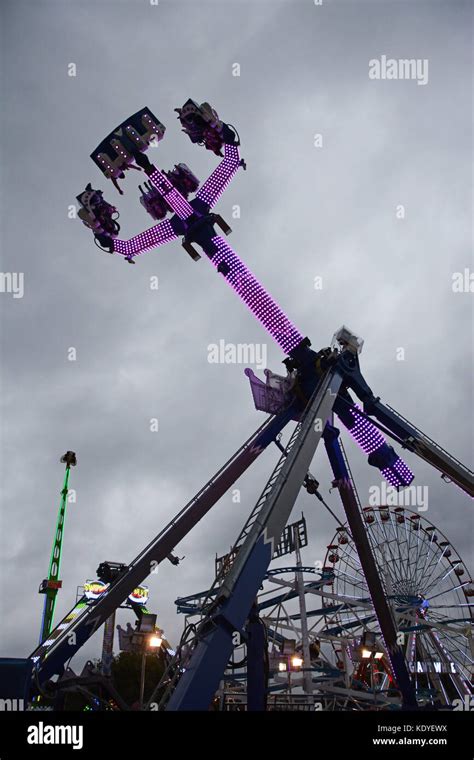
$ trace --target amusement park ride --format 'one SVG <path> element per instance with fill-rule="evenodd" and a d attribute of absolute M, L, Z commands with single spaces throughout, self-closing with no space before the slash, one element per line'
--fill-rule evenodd
<path fill-rule="evenodd" d="M 302 565 L 300 548 L 307 545 L 306 522 L 303 518 L 287 527 L 273 559 L 295 553 L 295 562 L 272 567 L 266 574 L 254 606 L 260 625 L 254 626 L 254 634 L 265 636 L 264 686 L 252 691 L 249 687 L 250 669 L 257 666 L 252 660 L 250 632 L 238 639 L 219 686 L 215 701 L 221 711 L 253 709 L 252 700 L 264 693 L 266 710 L 393 710 L 400 706 L 400 700 L 380 637 L 380 630 L 356 547 L 347 525 L 340 524 L 327 548 L 327 553 L 321 569 Z M 361 509 L 378 572 L 388 589 L 387 598 L 396 620 L 399 633 L 406 641 L 406 660 L 420 708 L 433 709 L 455 705 L 471 676 L 472 652 L 470 599 L 473 589 L 458 582 L 465 571 L 459 558 L 454 559 L 454 550 L 439 530 L 420 515 L 401 507 L 385 507 Z M 195 630 L 206 613 L 207 602 L 213 598 L 218 588 L 216 583 L 212 589 L 177 599 L 177 611 L 185 615 L 184 631 L 178 649 L 181 665 L 185 667 Z M 165 702 L 172 668 L 168 668 L 149 699 L 148 706 Z M 230 553 L 216 560 L 216 577 L 234 555 L 233 548 Z"/>
<path fill-rule="evenodd" d="M 64 530 L 69 489 L 70 470 L 72 466 L 76 466 L 77 462 L 75 453 L 71 451 L 67 451 L 61 458 L 61 462 L 66 465 L 64 482 L 61 492 L 61 499 L 53 542 L 52 552 L 49 565 L 48 578 L 43 580 L 39 588 L 39 593 L 45 595 L 43 614 L 40 635 L 39 643 L 47 639 L 51 631 L 54 614 L 54 610 L 58 591 L 62 586 L 62 582 L 59 578 Z"/>
<path fill-rule="evenodd" d="M 382 573 L 366 511 L 362 511 L 335 421 L 336 416 L 389 484 L 399 490 L 409 486 L 415 476 L 385 439 L 386 435 L 436 468 L 444 480 L 454 483 L 472 497 L 474 493 L 474 473 L 390 407 L 382 403 L 363 378 L 358 359 L 364 342 L 344 326 L 335 333 L 331 346 L 313 351 L 310 340 L 295 327 L 215 227 L 227 236 L 231 230 L 221 216 L 212 210 L 240 167 L 246 168 L 239 151 L 240 140 L 234 127 L 221 121 L 209 104 L 188 100 L 177 112 L 184 133 L 223 159 L 202 185 L 185 164 L 177 164 L 172 171 L 161 171 L 149 161 L 145 151 L 163 138 L 166 129 L 147 107 L 133 114 L 104 139 L 90 157 L 122 195 L 118 182 L 129 168 L 145 172 L 147 178 L 139 201 L 157 223 L 129 240 L 119 239 L 118 210 L 89 184 L 78 197 L 80 218 L 92 231 L 98 247 L 133 264 L 142 253 L 182 237 L 182 246 L 195 262 L 202 258 L 197 245 L 222 279 L 229 284 L 284 352 L 285 377 L 266 370 L 265 383 L 247 369 L 255 406 L 271 415 L 131 563 L 115 568 L 98 600 L 82 599 L 25 660 L 0 660 L 6 696 L 30 697 L 43 692 L 50 678 L 60 676 L 71 657 L 165 558 L 178 564 L 171 552 L 209 510 L 272 442 L 278 446 L 282 455 L 234 545 L 229 562 L 223 562 L 213 586 L 200 603 L 200 621 L 184 647 L 178 648 L 162 690 L 160 710 L 208 710 L 234 652 L 236 632 L 247 643 L 247 709 L 265 710 L 264 639 L 257 596 L 279 544 L 301 487 L 320 498 L 317 480 L 308 472 L 318 445 L 323 441 L 347 520 L 337 537 L 330 552 L 334 559 L 337 547 L 350 546 L 358 565 L 357 583 L 349 593 L 345 586 L 342 592 L 343 606 L 334 604 L 333 638 L 350 630 L 356 615 L 359 638 L 374 636 L 401 707 L 415 710 L 419 705 L 416 680 L 411 673 L 412 651 L 418 630 L 433 630 L 432 643 L 442 660 L 441 637 L 427 620 L 428 603 L 419 588 L 393 588 L 393 579 Z M 440 554 L 439 558 L 458 579 L 457 589 L 472 590 L 472 582 L 459 577 L 460 560 L 450 562 L 446 547 L 422 528 Z M 414 528 L 414 521 L 387 510 L 389 520 L 379 514 L 385 528 L 391 525 Z M 469 670 L 456 678 L 456 690 L 461 698 L 470 693 Z M 410 635 L 400 637 L 400 613 L 393 614 L 393 598 L 403 610 L 404 630 L 411 627 Z M 292 421 L 297 423 L 286 447 L 280 443 L 280 433 Z M 335 595 L 318 584 L 309 590 L 334 601 Z M 307 592 L 306 584 L 294 589 L 302 603 Z M 308 648 L 301 653 L 305 671 L 310 670 Z M 307 672 L 303 681 L 306 694 L 313 688 Z M 409 545 L 410 562 L 420 548 Z M 368 624 L 359 611 L 370 609 Z M 325 601 L 325 620 L 332 614 Z"/>

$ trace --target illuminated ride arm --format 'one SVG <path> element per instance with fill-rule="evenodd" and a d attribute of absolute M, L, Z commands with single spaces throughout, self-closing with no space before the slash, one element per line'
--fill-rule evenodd
<path fill-rule="evenodd" d="M 111 241 L 113 244 L 113 253 L 117 253 L 124 256 L 129 262 L 136 256 L 153 248 L 155 248 L 178 238 L 178 234 L 174 231 L 171 220 L 167 219 L 158 224 L 140 233 L 128 240 L 124 240 L 116 238 Z"/>
<path fill-rule="evenodd" d="M 152 165 L 147 165 L 145 170 L 151 183 L 160 194 L 163 199 L 175 212 L 175 216 L 170 220 L 166 220 L 126 241 L 115 238 L 113 242 L 113 252 L 123 255 L 129 262 L 135 256 L 178 238 L 180 234 L 185 234 L 191 217 L 200 217 L 207 212 L 220 198 L 239 168 L 243 165 L 240 156 L 238 146 L 233 144 L 224 144 L 224 158 L 201 187 L 194 200 L 190 204 L 162 172 Z"/>
<path fill-rule="evenodd" d="M 226 143 L 224 147 L 224 158 L 212 173 L 196 194 L 196 198 L 204 202 L 208 208 L 212 208 L 221 196 L 238 170 L 239 166 L 243 166 L 240 156 L 238 145 Z"/>
<path fill-rule="evenodd" d="M 150 164 L 145 170 L 151 183 L 170 207 L 180 219 L 184 221 L 194 214 L 194 209 L 190 204 L 183 196 L 173 185 L 163 172 Z"/>
<path fill-rule="evenodd" d="M 173 226 L 179 234 L 184 234 L 188 227 L 188 223 L 192 222 L 191 218 L 202 217 L 215 205 L 235 175 L 239 167 L 245 165 L 240 157 L 238 145 L 232 142 L 224 143 L 224 158 L 204 183 L 196 194 L 195 198 L 190 202 L 175 188 L 166 175 L 147 161 L 146 157 L 139 157 L 138 160 L 143 166 L 150 182 L 163 199 L 174 212 L 178 218 L 173 220 Z M 228 129 L 224 131 L 225 139 L 233 140 L 235 135 Z M 184 224 L 179 224 L 178 219 Z"/>
<path fill-rule="evenodd" d="M 220 150 L 224 150 L 223 158 L 189 203 L 185 195 L 190 191 L 190 187 L 176 179 L 177 187 L 171 182 L 173 172 L 166 174 L 155 167 L 143 152 L 143 145 L 135 128 L 130 130 L 127 124 L 131 120 L 138 125 L 140 116 L 143 125 L 157 129 L 160 123 L 147 108 L 127 120 L 114 134 L 128 129 L 128 141 L 121 137 L 122 143 L 106 137 L 106 151 L 108 142 L 130 163 L 132 158 L 145 172 L 151 185 L 164 202 L 162 213 L 169 207 L 175 214 L 127 241 L 116 238 L 118 231 L 111 225 L 105 231 L 108 237 L 100 235 L 99 241 L 111 252 L 120 254 L 131 264 L 135 256 L 183 236 L 183 246 L 195 260 L 200 257 L 193 245 L 198 244 L 215 267 L 263 326 L 287 356 L 301 355 L 303 365 L 308 365 L 316 354 L 308 349 L 309 344 L 231 247 L 225 238 L 216 233 L 215 225 L 219 224 L 225 231 L 229 231 L 223 220 L 211 211 L 243 163 L 240 157 L 238 136 L 233 128 L 218 119 L 217 115 L 209 105 L 188 100 L 181 109 L 177 109 L 183 130 L 193 141 L 221 155 Z M 369 455 L 369 461 L 377 467 L 393 486 L 403 486 L 411 482 L 413 475 L 386 442 L 378 429 L 353 405 L 349 408 L 341 402 L 335 404 L 335 410 L 363 451 Z M 83 204 L 105 208 L 106 216 L 116 209 L 104 203 L 101 194 L 91 195 L 96 191 L 88 190 L 89 194 L 79 198 Z M 310 371 L 310 386 L 314 381 L 314 372 Z M 103 169 L 100 161 L 106 161 L 99 152 L 99 166 Z M 84 217 L 82 221 L 95 221 L 90 217 Z M 307 388 L 308 397 L 315 388 Z M 188 170 L 191 180 L 198 181 Z M 139 143 L 135 147 L 131 138 Z M 302 371 L 307 374 L 307 366 Z"/>
<path fill-rule="evenodd" d="M 123 255 L 129 262 L 133 257 L 176 239 L 186 232 L 186 224 L 179 224 L 186 221 L 195 213 L 199 214 L 169 181 L 163 173 L 153 167 L 148 175 L 150 181 L 170 207 L 176 212 L 176 216 L 171 219 L 167 219 L 135 236 L 129 240 L 113 239 L 113 252 Z M 199 205 L 204 212 L 215 204 L 229 184 L 241 164 L 239 152 L 237 146 L 225 144 L 225 157 L 202 186 L 195 198 L 202 202 Z"/>

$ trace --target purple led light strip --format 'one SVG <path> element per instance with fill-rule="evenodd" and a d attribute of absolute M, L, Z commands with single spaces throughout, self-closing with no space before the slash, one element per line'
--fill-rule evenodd
<path fill-rule="evenodd" d="M 128 240 L 114 239 L 114 251 L 125 256 L 135 256 L 149 249 L 159 246 L 178 238 L 174 232 L 169 220 L 165 220 Z"/>
<path fill-rule="evenodd" d="M 351 428 L 347 428 L 356 442 L 365 453 L 369 455 L 383 446 L 386 442 L 383 436 L 377 428 L 367 419 L 356 411 L 361 408 L 357 405 L 349 410 L 354 420 L 354 424 Z M 410 484 L 414 477 L 412 472 L 399 456 L 394 463 L 394 464 L 381 470 L 383 477 L 392 485 L 396 487 L 405 486 Z"/>
<path fill-rule="evenodd" d="M 165 175 L 160 170 L 156 169 L 149 177 L 150 181 L 181 220 L 185 220 L 195 212 L 186 199 L 180 194 Z"/>
<path fill-rule="evenodd" d="M 303 340 L 303 336 L 288 319 L 272 298 L 222 237 L 216 236 L 211 240 L 218 250 L 210 260 L 216 268 L 223 262 L 231 269 L 225 278 L 247 306 L 278 344 L 283 351 L 287 354 Z"/>
<path fill-rule="evenodd" d="M 381 472 L 385 479 L 394 487 L 407 486 L 410 484 L 414 477 L 413 473 L 398 456 L 397 459 L 391 467 L 385 468 Z"/>
<path fill-rule="evenodd" d="M 229 184 L 240 164 L 240 157 L 238 147 L 234 145 L 230 145 L 226 144 L 224 148 L 224 158 L 202 186 L 197 193 L 196 197 L 202 200 L 210 207 L 215 204 Z"/>
<path fill-rule="evenodd" d="M 373 424 L 357 411 L 361 408 L 357 404 L 349 410 L 354 420 L 353 428 L 347 428 L 356 442 L 365 453 L 369 455 L 379 449 L 386 443 L 385 439 L 379 430 Z M 385 479 L 392 485 L 396 487 L 409 485 L 414 478 L 413 473 L 398 455 L 396 461 L 389 467 L 384 468 L 381 472 Z"/>
<path fill-rule="evenodd" d="M 351 435 L 360 447 L 366 454 L 370 454 L 377 450 L 385 443 L 385 439 L 378 429 L 363 416 L 354 411 L 361 408 L 357 405 L 353 405 L 355 406 L 349 410 L 354 420 L 354 425 L 348 429 Z"/>

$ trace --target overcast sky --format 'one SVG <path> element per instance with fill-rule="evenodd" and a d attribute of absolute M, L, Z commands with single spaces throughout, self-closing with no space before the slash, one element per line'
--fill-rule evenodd
<path fill-rule="evenodd" d="M 70 479 L 78 500 L 68 508 L 56 621 L 74 604 L 76 590 L 103 560 L 129 562 L 264 420 L 254 409 L 243 365 L 209 364 L 208 345 L 218 342 L 266 344 L 270 369 L 281 371 L 282 353 L 205 258 L 195 264 L 177 242 L 142 256 L 135 267 L 95 249 L 91 232 L 67 212 L 89 180 L 121 211 L 122 238 L 130 237 L 154 223 L 138 202 L 138 176 L 127 176 L 122 199 L 88 156 L 114 126 L 146 104 L 167 127 L 167 133 L 151 158 L 163 170 L 183 160 L 203 182 L 216 165 L 218 157 L 192 144 L 180 131 L 173 110 L 189 97 L 211 103 L 240 133 L 247 172 L 240 172 L 216 208 L 233 227 L 231 243 L 315 349 L 328 345 L 335 330 L 344 323 L 365 340 L 360 364 L 373 391 L 468 465 L 472 460 L 472 293 L 452 291 L 452 274 L 471 268 L 471 74 L 470 3 L 455 2 L 338 2 L 230 2 L 118 0 L 4 0 L 2 7 L 2 273 L 24 273 L 24 298 L 1 292 L 1 526 L 0 655 L 27 656 L 37 643 L 43 600 L 36 592 L 47 571 L 63 475 L 59 458 L 68 448 L 77 452 L 78 464 Z M 177 568 L 166 563 L 149 580 L 150 607 L 174 644 L 184 625 L 173 604 L 175 598 L 206 588 L 213 578 L 214 557 L 231 546 L 278 458 L 276 449 L 267 451 L 239 483 L 241 504 L 226 495 L 175 551 L 186 560 Z M 429 486 L 429 510 L 423 514 L 444 531 L 467 562 L 472 549 L 473 523 L 470 499 L 422 462 L 407 454 L 418 484 Z M 299 500 L 291 519 L 306 515 L 311 540 L 302 557 L 308 565 L 322 558 L 337 525 L 306 493 Z M 382 57 L 428 59 L 428 83 L 369 79 L 369 60 Z M 380 479 L 357 448 L 347 444 L 363 503 Z M 328 494 L 331 476 L 322 450 L 311 467 L 334 511 L 343 515 L 336 493 Z M 75 658 L 73 666 L 100 654 L 100 632 Z M 150 290 L 150 276 L 159 276 L 159 291 Z M 150 432 L 150 419 L 158 418 L 159 432 Z M 69 63 L 76 64 L 76 77 L 67 76 Z M 77 361 L 67 360 L 70 347 L 76 348 Z M 240 219 L 231 218 L 234 205 L 240 206 Z M 322 289 L 314 289 L 315 277 L 322 277 Z"/>

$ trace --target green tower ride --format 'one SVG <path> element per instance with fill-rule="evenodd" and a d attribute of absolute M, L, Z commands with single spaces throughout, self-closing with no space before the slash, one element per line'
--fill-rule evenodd
<path fill-rule="evenodd" d="M 47 639 L 51 631 L 57 594 L 60 587 L 62 587 L 62 582 L 59 578 L 63 536 L 67 502 L 70 471 L 71 467 L 77 464 L 76 456 L 74 452 L 68 451 L 61 458 L 61 462 L 66 464 L 64 483 L 61 493 L 61 499 L 49 567 L 48 577 L 40 584 L 39 593 L 45 595 L 43 614 L 40 635 L 40 643 Z"/>

